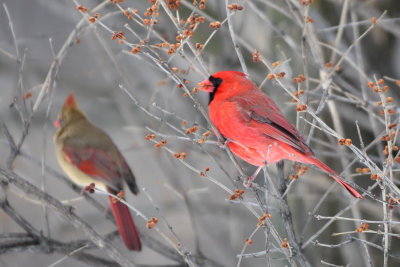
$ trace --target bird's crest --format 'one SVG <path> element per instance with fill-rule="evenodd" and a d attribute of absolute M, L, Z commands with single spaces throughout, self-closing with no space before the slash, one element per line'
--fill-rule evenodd
<path fill-rule="evenodd" d="M 70 94 L 67 98 L 64 103 L 64 107 L 75 108 L 77 107 L 77 102 L 73 93 L 70 93 Z"/>

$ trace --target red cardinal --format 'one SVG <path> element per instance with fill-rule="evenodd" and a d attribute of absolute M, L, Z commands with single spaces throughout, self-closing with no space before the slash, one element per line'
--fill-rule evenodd
<path fill-rule="evenodd" d="M 119 193 L 122 189 L 123 180 L 125 180 L 131 190 L 135 195 L 139 191 L 133 174 L 121 153 L 107 134 L 92 124 L 78 107 L 74 95 L 71 93 L 66 100 L 55 123 L 58 128 L 54 139 L 55 141 L 57 157 L 60 164 L 63 169 L 72 180 L 79 185 L 83 186 L 87 186 L 93 183 L 97 187 L 107 191 L 115 195 Z M 109 196 L 110 202 L 117 226 L 123 241 L 129 250 L 141 251 L 141 244 L 139 236 L 129 210 L 127 206 L 121 202 Z"/>
<path fill-rule="evenodd" d="M 298 132 L 296 128 L 287 121 L 273 101 L 266 95 L 251 81 L 247 79 L 245 74 L 235 71 L 221 71 L 212 75 L 206 80 L 198 84 L 200 89 L 210 93 L 209 111 L 209 116 L 214 125 L 227 140 L 227 144 L 233 153 L 245 161 L 251 164 L 259 167 L 248 183 L 249 185 L 266 161 L 270 164 L 286 159 L 307 164 L 311 164 L 315 165 L 329 174 L 355 197 L 360 198 L 364 198 L 351 186 L 342 180 L 338 174 L 322 162 L 317 159 Z"/>

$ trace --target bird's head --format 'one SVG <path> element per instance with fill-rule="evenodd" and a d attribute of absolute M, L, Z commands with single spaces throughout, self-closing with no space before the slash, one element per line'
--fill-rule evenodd
<path fill-rule="evenodd" d="M 216 93 L 220 94 L 232 91 L 238 86 L 235 86 L 247 79 L 246 74 L 236 71 L 221 71 L 211 75 L 209 78 L 197 84 L 197 89 L 205 91 L 209 93 L 210 97 L 209 104 L 213 100 Z"/>
<path fill-rule="evenodd" d="M 54 125 L 58 128 L 62 127 L 72 121 L 76 120 L 76 119 L 84 117 L 83 113 L 80 111 L 77 105 L 77 102 L 73 93 L 71 93 L 66 99 L 62 108 L 58 116 L 57 120 L 54 121 Z"/>

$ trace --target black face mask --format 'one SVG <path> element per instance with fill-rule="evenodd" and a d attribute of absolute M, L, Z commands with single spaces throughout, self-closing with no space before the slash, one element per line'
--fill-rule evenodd
<path fill-rule="evenodd" d="M 219 86 L 222 82 L 223 80 L 220 78 L 216 78 L 211 75 L 209 78 L 209 81 L 213 84 L 214 88 L 212 93 L 211 91 L 209 94 L 209 104 L 211 103 L 214 98 L 216 92 Z"/>

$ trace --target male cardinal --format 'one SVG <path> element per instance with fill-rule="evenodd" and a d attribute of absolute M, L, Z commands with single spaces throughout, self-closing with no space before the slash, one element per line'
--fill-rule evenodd
<path fill-rule="evenodd" d="M 249 185 L 265 163 L 271 164 L 286 159 L 307 164 L 313 164 L 329 174 L 355 197 L 360 198 L 364 198 L 351 186 L 342 180 L 338 174 L 322 162 L 316 158 L 311 149 L 307 146 L 295 127 L 288 122 L 282 114 L 274 102 L 266 95 L 251 81 L 243 73 L 235 71 L 221 71 L 212 75 L 206 80 L 198 84 L 200 90 L 208 92 L 210 96 L 209 109 L 209 113 L 210 119 L 223 136 L 227 139 L 227 144 L 232 152 L 245 161 L 251 164 L 259 167 L 255 173 L 248 182 Z"/>
<path fill-rule="evenodd" d="M 135 195 L 139 192 L 133 173 L 120 152 L 109 136 L 104 132 L 92 124 L 78 107 L 74 95 L 71 93 L 66 100 L 54 125 L 58 128 L 54 139 L 56 147 L 57 158 L 61 167 L 65 171 L 72 181 L 81 186 L 88 186 L 94 182 L 95 186 L 115 195 L 119 193 L 122 189 L 124 179 L 131 190 Z M 117 226 L 123 241 L 129 250 L 141 251 L 141 244 L 139 236 L 129 210 L 126 205 L 110 196 L 109 197 L 110 202 Z"/>

